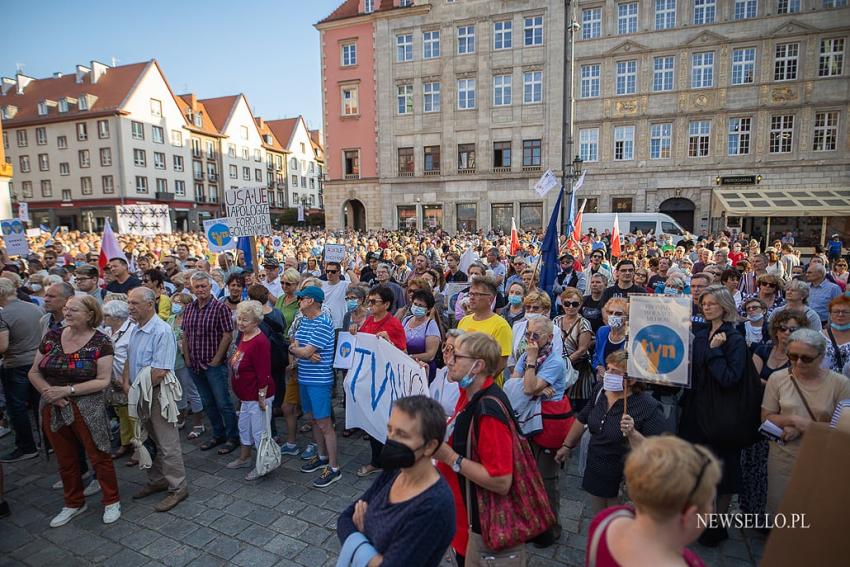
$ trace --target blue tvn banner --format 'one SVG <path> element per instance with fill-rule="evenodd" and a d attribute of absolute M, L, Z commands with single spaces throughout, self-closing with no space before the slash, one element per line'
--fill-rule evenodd
<path fill-rule="evenodd" d="M 655 383 L 689 387 L 691 304 L 690 296 L 641 295 L 631 294 L 629 298 L 629 326 L 631 335 L 628 350 L 628 376 L 632 378 Z"/>

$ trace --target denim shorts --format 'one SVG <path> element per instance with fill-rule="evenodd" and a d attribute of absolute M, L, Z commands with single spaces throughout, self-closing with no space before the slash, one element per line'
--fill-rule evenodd
<path fill-rule="evenodd" d="M 308 385 L 300 384 L 299 387 L 301 407 L 305 414 L 312 414 L 314 419 L 320 419 L 329 418 L 331 414 L 331 405 L 332 385 Z"/>

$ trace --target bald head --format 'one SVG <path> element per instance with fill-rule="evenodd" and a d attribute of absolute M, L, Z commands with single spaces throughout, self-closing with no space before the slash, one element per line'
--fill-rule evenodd
<path fill-rule="evenodd" d="M 130 316 L 140 326 L 146 324 L 155 314 L 155 309 L 156 295 L 154 291 L 145 287 L 137 287 L 129 291 L 127 302 Z"/>

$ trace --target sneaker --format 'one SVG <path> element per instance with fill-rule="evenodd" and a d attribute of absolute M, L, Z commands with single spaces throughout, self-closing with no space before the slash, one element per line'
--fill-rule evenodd
<path fill-rule="evenodd" d="M 63 489 L 64 485 L 61 477 L 52 485 L 52 489 L 59 490 Z M 89 470 L 81 476 L 84 483 L 89 479 L 92 478 L 93 474 L 91 470 Z M 93 494 L 100 490 L 99 489 L 91 493 Z M 83 491 L 86 496 L 90 495 Z"/>
<path fill-rule="evenodd" d="M 324 469 L 321 475 L 312 482 L 313 486 L 317 488 L 324 488 L 341 479 L 341 470 L 339 469 L 333 470 L 328 464 Z"/>
<path fill-rule="evenodd" d="M 38 454 L 37 450 L 33 450 L 30 452 L 25 452 L 19 448 L 15 448 L 15 449 L 4 455 L 0 458 L 0 463 L 13 463 L 25 460 L 36 458 Z"/>
<path fill-rule="evenodd" d="M 93 479 L 86 487 L 84 490 L 84 496 L 88 497 L 98 493 L 101 491 L 101 487 L 97 479 Z"/>
<path fill-rule="evenodd" d="M 311 459 L 304 464 L 300 469 L 302 473 L 311 473 L 316 471 L 324 467 L 329 466 L 329 458 L 321 458 L 317 455 L 314 455 Z"/>
<path fill-rule="evenodd" d="M 318 455 L 318 449 L 316 443 L 309 443 L 306 448 L 301 455 L 302 460 L 308 461 L 312 459 Z"/>
<path fill-rule="evenodd" d="M 84 513 L 87 509 L 87 505 L 85 504 L 79 508 L 71 508 L 63 507 L 59 514 L 52 519 L 49 526 L 54 528 L 63 526 L 76 516 Z"/>
<path fill-rule="evenodd" d="M 241 460 L 238 458 L 225 465 L 227 469 L 250 468 L 252 465 L 251 459 Z"/>
<path fill-rule="evenodd" d="M 120 501 L 112 504 L 105 506 L 103 514 L 103 524 L 110 524 L 116 522 L 121 516 Z"/>
<path fill-rule="evenodd" d="M 284 443 L 280 448 L 281 454 L 291 456 L 298 456 L 301 452 L 297 445 L 295 444 Z"/>

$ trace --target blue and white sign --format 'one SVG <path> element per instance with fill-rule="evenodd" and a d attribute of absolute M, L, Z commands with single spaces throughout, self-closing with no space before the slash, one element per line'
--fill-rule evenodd
<path fill-rule="evenodd" d="M 344 387 L 346 399 L 346 429 L 360 428 L 383 443 L 386 439 L 388 418 L 394 401 L 401 398 L 414 395 L 429 395 L 427 373 L 416 361 L 387 341 L 371 334 L 357 333 L 351 365 L 344 381 Z"/>
<path fill-rule="evenodd" d="M 276 235 L 272 237 L 271 241 L 271 245 L 274 250 L 280 252 L 283 248 L 283 240 L 281 236 Z"/>
<path fill-rule="evenodd" d="M 26 256 L 29 252 L 26 230 L 24 225 L 19 218 L 0 221 L 0 227 L 2 230 L 3 241 L 8 255 L 13 256 Z"/>
<path fill-rule="evenodd" d="M 221 252 L 236 248 L 237 240 L 231 234 L 228 219 L 210 219 L 203 222 L 204 231 L 208 244 L 209 250 L 213 252 Z"/>
<path fill-rule="evenodd" d="M 343 369 L 349 369 L 354 356 L 354 350 L 356 346 L 356 338 L 348 332 L 343 331 L 339 333 L 337 340 L 337 345 L 334 363 L 334 368 Z"/>
<path fill-rule="evenodd" d="M 628 377 L 659 384 L 689 387 L 691 296 L 640 295 L 629 295 L 629 320 L 630 334 L 628 366 Z"/>

